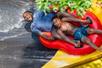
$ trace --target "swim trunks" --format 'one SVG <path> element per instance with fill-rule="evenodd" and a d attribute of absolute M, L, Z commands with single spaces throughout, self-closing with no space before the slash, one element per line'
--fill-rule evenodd
<path fill-rule="evenodd" d="M 74 35 L 74 40 L 79 41 L 80 39 L 80 42 L 82 38 L 88 35 L 87 31 L 88 27 L 89 26 L 84 27 L 86 26 L 81 26 L 75 30 Z"/>

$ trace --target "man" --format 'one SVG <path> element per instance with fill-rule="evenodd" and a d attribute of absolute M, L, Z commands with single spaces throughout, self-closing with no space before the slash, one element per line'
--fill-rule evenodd
<path fill-rule="evenodd" d="M 45 14 L 44 12 L 40 11 L 38 11 L 34 12 L 34 14 L 30 11 L 25 11 L 23 14 L 24 20 L 28 22 L 29 23 L 31 23 L 30 28 L 31 28 L 32 36 L 32 37 L 37 45 L 41 45 L 39 41 L 38 36 L 43 36 L 43 32 L 47 32 L 45 31 L 50 32 L 51 31 L 52 25 L 52 19 L 55 15 L 55 13 L 50 13 L 46 15 Z"/>

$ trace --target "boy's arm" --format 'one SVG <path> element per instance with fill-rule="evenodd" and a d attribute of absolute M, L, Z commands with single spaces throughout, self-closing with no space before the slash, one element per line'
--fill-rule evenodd
<path fill-rule="evenodd" d="M 65 17 L 61 19 L 63 20 L 62 21 L 70 23 L 74 22 L 72 23 L 75 23 L 82 24 L 84 21 L 80 19 L 73 17 Z"/>
<path fill-rule="evenodd" d="M 58 30 L 58 34 L 60 35 L 61 39 L 65 41 L 74 45 L 77 45 L 74 41 L 70 39 L 60 30 Z"/>
<path fill-rule="evenodd" d="M 88 20 L 83 20 L 75 17 L 74 15 L 64 12 L 63 13 L 59 12 L 58 14 L 57 12 L 57 16 L 60 18 L 62 18 L 62 21 L 67 22 L 74 22 L 72 23 L 76 22 L 74 23 L 85 24 L 90 24 L 86 21 Z"/>
<path fill-rule="evenodd" d="M 75 17 L 73 15 L 65 12 L 61 13 L 63 12 L 58 12 L 57 15 L 59 17 Z"/>
<path fill-rule="evenodd" d="M 76 24 L 76 22 L 80 24 L 84 21 L 82 20 L 77 18 L 71 14 L 65 12 L 63 13 L 59 12 L 58 14 L 57 12 L 57 16 L 60 18 L 63 18 L 61 20 L 65 22 L 75 22 Z"/>

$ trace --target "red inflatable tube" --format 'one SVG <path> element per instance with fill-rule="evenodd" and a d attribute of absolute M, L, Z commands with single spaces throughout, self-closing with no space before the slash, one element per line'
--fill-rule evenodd
<path fill-rule="evenodd" d="M 67 54 L 79 55 L 83 55 L 91 53 L 94 51 L 96 50 L 94 49 L 89 45 L 83 44 L 83 47 L 81 48 L 75 48 L 73 44 L 72 46 L 71 44 L 61 40 L 49 41 L 41 37 L 40 36 L 40 40 L 43 45 L 48 48 L 59 49 L 63 51 L 69 53 Z M 93 22 L 94 23 L 89 26 L 96 29 L 102 29 L 101 23 L 100 22 L 96 16 L 91 12 L 88 11 L 85 15 L 84 18 L 89 17 L 92 19 Z M 102 41 L 102 36 L 101 38 L 102 35 L 98 35 L 95 34 L 88 36 L 92 41 L 93 43 L 99 47 L 100 45 L 101 47 Z M 45 32 L 47 34 L 50 36 L 51 36 L 51 33 Z"/>

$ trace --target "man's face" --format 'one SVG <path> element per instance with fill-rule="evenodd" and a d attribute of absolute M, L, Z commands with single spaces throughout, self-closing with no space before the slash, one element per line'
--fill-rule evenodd
<path fill-rule="evenodd" d="M 59 28 L 60 28 L 62 23 L 60 19 L 58 18 L 53 19 L 56 20 L 54 22 L 54 26 L 55 26 Z"/>
<path fill-rule="evenodd" d="M 27 12 L 23 14 L 24 20 L 30 22 L 34 19 L 33 18 L 32 13 Z"/>

